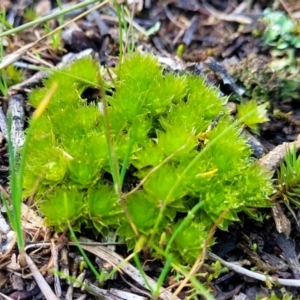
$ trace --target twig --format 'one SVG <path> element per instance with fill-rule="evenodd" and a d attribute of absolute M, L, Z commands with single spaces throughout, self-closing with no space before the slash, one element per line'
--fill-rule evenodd
<path fill-rule="evenodd" d="M 17 94 L 12 96 L 11 96 L 9 100 L 9 110 L 11 111 L 12 117 L 11 138 L 14 150 L 14 154 L 16 155 L 18 153 L 20 149 L 23 145 L 25 140 L 24 129 L 24 120 L 25 116 L 24 107 L 24 99 L 22 95 L 21 94 Z"/>
<path fill-rule="evenodd" d="M 145 291 L 139 288 L 135 285 L 126 280 L 124 276 L 122 276 L 121 272 L 120 275 L 123 281 L 132 288 L 132 290 L 137 292 L 141 294 L 143 294 L 148 297 L 151 297 L 151 294 L 149 292 L 145 292 Z"/>
<path fill-rule="evenodd" d="M 83 7 L 84 7 L 90 4 L 97 2 L 97 0 L 87 0 L 87 1 L 80 3 L 76 5 L 73 5 L 63 11 L 59 10 L 58 12 L 41 18 L 12 29 L 4 32 L 0 33 L 0 37 L 8 36 L 9 35 L 14 34 L 25 29 L 29 28 L 41 23 L 45 23 L 47 21 L 52 20 L 57 17 L 61 15 L 65 14 L 70 11 Z"/>
<path fill-rule="evenodd" d="M 7 94 L 11 95 L 20 91 L 23 91 L 27 89 L 30 89 L 38 84 L 44 79 L 48 76 L 48 72 L 44 71 L 39 71 L 29 78 L 20 83 L 17 84 L 10 87 L 9 88 L 9 93 Z M 62 62 L 59 63 L 59 64 L 52 68 L 53 69 L 60 69 L 64 67 L 68 64 L 72 62 L 77 59 L 80 59 L 87 56 L 93 55 L 93 50 L 91 49 L 87 49 L 75 54 L 76 53 L 71 53 L 65 54 L 62 58 Z M 20 62 L 16 62 L 13 64 L 17 65 L 16 64 L 20 67 Z M 40 70 L 41 68 L 35 66 L 35 69 L 39 69 Z M 2 130 L 1 123 L 0 122 L 0 128 L 2 132 Z M 0 117 L 1 118 L 1 114 Z"/>
<path fill-rule="evenodd" d="M 0 296 L 7 300 L 14 300 L 14 299 L 0 292 Z"/>
<path fill-rule="evenodd" d="M 58 251 L 57 244 L 56 246 L 52 240 L 51 253 L 52 251 L 52 253 L 54 269 L 55 270 L 54 275 L 54 289 L 56 294 L 59 299 L 62 297 L 62 291 L 60 281 L 60 279 L 57 273 L 59 270 L 58 255 Z"/>
<path fill-rule="evenodd" d="M 4 68 L 21 58 L 21 56 L 25 53 L 30 49 L 36 45 L 41 41 L 47 37 L 48 37 L 59 31 L 70 24 L 80 19 L 84 16 L 108 3 L 108 0 L 105 0 L 105 1 L 99 4 L 88 10 L 71 20 L 58 27 L 52 31 L 40 38 L 34 42 L 24 46 L 13 53 L 10 54 L 5 57 L 4 58 L 0 64 L 0 69 Z M 6 34 L 10 31 L 8 31 L 4 33 Z M 1 33 L 0 36 L 1 38 Z"/>
<path fill-rule="evenodd" d="M 280 145 L 279 145 L 271 151 L 266 155 L 260 159 L 259 160 L 260 165 L 264 166 L 267 170 L 271 172 L 277 170 L 275 169 L 279 167 L 280 163 L 285 156 L 288 150 L 292 150 L 295 146 L 298 151 L 300 148 L 300 133 L 297 137 L 296 141 L 287 143 L 287 142 Z"/>
<path fill-rule="evenodd" d="M 124 272 L 139 284 L 147 289 L 147 286 L 144 281 L 140 274 L 139 270 L 129 263 L 124 261 L 123 257 L 103 246 L 93 247 L 82 245 L 81 246 L 83 249 L 107 261 L 116 266 L 120 266 L 120 270 Z M 164 300 L 168 300 L 172 298 L 172 293 L 161 288 L 160 291 L 160 298 Z M 157 284 L 152 278 L 146 276 L 148 283 L 155 289 Z M 173 299 L 180 300 L 176 295 Z M 76 245 L 73 243 L 69 243 L 69 245 Z"/>
<path fill-rule="evenodd" d="M 169 20 L 175 25 L 181 29 L 185 30 L 189 28 L 190 25 L 188 26 L 182 24 L 178 22 L 177 22 L 176 18 L 172 15 L 171 11 L 168 8 L 166 4 L 164 7 L 164 9 L 165 13 Z"/>
<path fill-rule="evenodd" d="M 264 281 L 264 282 L 269 281 L 273 283 L 278 283 L 285 286 L 289 286 L 300 287 L 300 280 L 294 279 L 285 279 L 279 278 L 275 280 L 270 276 L 265 275 L 254 272 L 240 266 L 233 263 L 230 263 L 224 260 L 213 253 L 209 251 L 208 250 L 207 254 L 209 258 L 215 261 L 219 261 L 223 265 L 237 273 L 244 275 L 257 280 Z"/>
<path fill-rule="evenodd" d="M 146 36 L 146 30 L 136 22 L 133 20 L 131 21 L 129 17 L 125 15 L 124 17 L 125 21 L 129 23 L 132 22 L 132 26 L 140 33 L 141 33 L 142 36 Z M 107 15 L 99 13 L 102 20 L 107 22 L 108 23 L 114 24 L 118 24 L 119 21 L 117 17 Z"/>
<path fill-rule="evenodd" d="M 127 292 L 122 291 L 115 289 L 104 290 L 94 285 L 87 281 L 85 281 L 84 284 L 87 289 L 88 292 L 92 294 L 101 299 L 110 300 L 116 300 L 129 299 L 144 300 L 148 299 L 148 298 Z"/>
<path fill-rule="evenodd" d="M 57 298 L 52 290 L 44 278 L 41 274 L 36 266 L 28 254 L 25 253 L 25 258 L 29 268 L 32 273 L 33 276 L 41 291 L 46 299 L 47 300 L 57 300 Z"/>
<path fill-rule="evenodd" d="M 84 294 L 82 295 L 75 300 L 85 300 L 87 296 L 88 295 Z"/>
<path fill-rule="evenodd" d="M 110 29 L 109 28 L 106 24 L 102 19 L 100 13 L 97 11 L 95 10 L 91 12 L 91 15 L 99 29 L 100 34 L 103 36 L 108 34 Z"/>
<path fill-rule="evenodd" d="M 250 24 L 254 21 L 249 17 L 241 15 L 228 14 L 220 12 L 216 10 L 211 6 L 207 3 L 204 3 L 203 6 L 212 16 L 220 20 L 231 22 L 235 22 L 243 24 Z"/>
<path fill-rule="evenodd" d="M 5 116 L 2 108 L 0 106 L 0 129 L 5 139 L 6 138 L 7 140 L 8 136 L 8 133 L 6 117 Z"/>

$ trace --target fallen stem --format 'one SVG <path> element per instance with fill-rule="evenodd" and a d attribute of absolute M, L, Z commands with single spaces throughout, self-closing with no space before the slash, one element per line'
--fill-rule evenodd
<path fill-rule="evenodd" d="M 29 255 L 25 254 L 25 258 L 29 268 L 35 280 L 41 291 L 46 299 L 47 300 L 57 300 L 57 298 L 56 296 L 44 278 L 39 271 L 35 264 L 32 260 Z"/>
<path fill-rule="evenodd" d="M 229 269 L 235 271 L 235 272 L 249 277 L 257 280 L 264 281 L 264 282 L 269 281 L 272 283 L 278 283 L 285 286 L 289 286 L 300 287 L 300 280 L 296 279 L 286 279 L 278 278 L 275 280 L 270 276 L 265 275 L 255 272 L 249 270 L 233 263 L 228 262 L 219 257 L 213 253 L 209 251 L 207 253 L 208 258 L 209 258 L 215 261 L 218 261 L 223 265 Z"/>
<path fill-rule="evenodd" d="M 94 3 L 98 1 L 99 0 L 88 0 L 81 3 L 77 4 L 65 9 L 38 19 L 31 22 L 29 22 L 20 26 L 6 31 L 2 33 L 0 33 L 0 37 L 2 37 L 10 35 L 16 33 L 34 26 L 38 24 L 46 22 L 62 15 L 72 11 L 89 5 Z"/>

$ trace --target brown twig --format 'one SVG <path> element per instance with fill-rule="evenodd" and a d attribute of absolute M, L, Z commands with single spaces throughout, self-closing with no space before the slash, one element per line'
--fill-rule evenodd
<path fill-rule="evenodd" d="M 29 255 L 25 253 L 25 258 L 29 268 L 32 273 L 33 276 L 41 291 L 46 299 L 47 300 L 57 300 L 57 298 L 56 296 L 44 278 L 39 271 L 35 264 L 32 260 Z"/>

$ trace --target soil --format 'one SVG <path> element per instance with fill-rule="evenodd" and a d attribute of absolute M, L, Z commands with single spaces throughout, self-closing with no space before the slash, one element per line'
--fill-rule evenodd
<path fill-rule="evenodd" d="M 260 125 L 259 131 L 248 133 L 255 142 L 259 150 L 254 149 L 255 157 L 259 158 L 283 143 L 295 141 L 300 131 L 299 81 L 295 81 L 296 87 L 285 90 L 287 82 L 293 81 L 299 71 L 297 65 L 294 73 L 288 70 L 283 74 L 278 72 L 270 71 L 269 64 L 279 59 L 263 41 L 262 34 L 266 25 L 260 20 L 265 9 L 270 8 L 287 13 L 296 21 L 300 16 L 300 2 L 295 0 L 276 1 L 258 0 L 249 1 L 235 0 L 221 0 L 203 1 L 191 0 L 165 1 L 137 0 L 125 5 L 129 11 L 133 11 L 136 50 L 149 51 L 160 57 L 168 58 L 168 68 L 173 68 L 174 63 L 182 69 L 200 73 L 206 77 L 209 84 L 219 86 L 222 93 L 229 97 L 229 104 L 235 109 L 238 103 L 254 98 L 260 103 L 268 102 L 268 121 Z M 270 274 L 273 278 L 300 279 L 300 265 L 297 257 L 300 252 L 299 233 L 299 207 L 292 203 L 288 206 L 284 205 L 284 200 L 278 196 L 276 209 L 263 209 L 264 220 L 254 220 L 245 215 L 240 216 L 243 221 L 234 225 L 226 232 L 218 230 L 215 234 L 216 243 L 210 250 L 227 262 L 238 262 L 246 268 L 261 273 Z M 34 69 L 34 65 L 55 67 L 63 61 L 69 53 L 81 53 L 87 49 L 105 66 L 113 66 L 118 59 L 119 49 L 118 23 L 116 12 L 110 4 L 76 21 L 76 25 L 63 30 L 61 45 L 56 50 L 51 43 L 51 39 L 44 39 L 22 54 L 14 64 L 25 72 L 23 81 L 10 87 L 8 96 L 1 95 L 2 110 L 6 112 L 11 97 L 16 94 L 24 96 L 27 118 L 33 110 L 25 103 L 30 89 L 42 83 L 42 76 L 32 81 L 32 75 L 39 73 Z M 199 278 L 208 288 L 215 299 L 284 299 L 299 299 L 300 283 L 295 287 L 271 285 L 265 282 L 259 281 L 231 270 L 222 270 L 208 280 L 208 274 L 214 274 L 216 266 L 208 256 L 199 273 L 207 275 Z M 0 299 L 46 299 L 27 269 L 23 269 L 16 261 L 17 248 L 14 244 L 11 250 L 0 249 Z M 14 28 L 27 22 L 29 8 L 39 16 L 51 13 L 57 6 L 56 1 L 44 0 L 37 1 L 27 0 L 1 0 L 0 9 L 6 9 L 6 19 Z M 67 236 L 57 236 L 49 229 L 42 227 L 40 217 L 33 211 L 24 230 L 27 244 L 55 241 L 57 252 L 69 242 Z M 44 23 L 4 38 L 4 58 L 36 40 L 44 34 Z M 113 288 L 149 298 L 146 290 L 137 286 L 130 276 L 122 274 L 105 283 L 101 288 L 109 292 Z M 48 269 L 52 266 L 53 248 L 44 248 L 35 254 L 30 250 L 30 255 L 53 290 L 56 278 Z M 0 181 L 1 189 L 6 190 L 9 176 L 7 145 L 3 131 L 0 149 Z M 70 286 L 67 280 L 61 279 L 61 291 L 55 291 L 59 299 L 101 299 L 79 288 L 74 288 L 72 296 L 66 294 Z M 72 264 L 68 265 L 61 257 L 58 261 L 58 267 L 61 271 L 65 263 L 69 268 L 71 274 L 79 273 L 80 254 L 76 247 L 69 246 L 67 255 Z M 145 251 L 143 255 L 145 273 L 152 278 L 158 278 L 164 262 L 152 260 Z M 187 286 L 178 294 L 179 299 L 202 299 L 200 295 L 189 298 L 191 288 Z M 125 246 L 118 245 L 115 250 L 126 258 L 128 254 Z M 166 288 L 176 282 L 174 275 L 170 274 L 164 284 Z M 102 299 L 130 299 L 128 295 L 121 298 L 107 293 Z M 0 228 L 2 246 L 9 238 L 6 232 Z M 94 275 L 86 268 L 85 278 L 95 283 Z M 52 29 L 59 27 L 59 20 L 50 20 L 48 25 Z M 259 74 L 259 81 L 249 83 L 248 76 Z M 80 13 L 76 11 L 64 17 L 66 22 Z M 293 58 L 297 61 L 300 52 L 294 47 Z M 97 265 L 95 254 L 88 254 L 90 259 Z M 62 1 L 62 5 L 74 4 L 78 1 Z M 86 236 L 99 242 L 91 233 L 86 232 Z M 88 98 L 97 97 L 90 91 Z M 33 54 L 39 54 L 38 60 Z M 25 203 L 30 206 L 30 199 Z"/>

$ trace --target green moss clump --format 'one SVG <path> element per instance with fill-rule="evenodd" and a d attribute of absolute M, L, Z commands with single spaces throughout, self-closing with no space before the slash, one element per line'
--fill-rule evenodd
<path fill-rule="evenodd" d="M 58 82 L 58 88 L 49 105 L 39 121 L 29 142 L 29 155 L 25 169 L 24 195 L 28 196 L 34 193 L 36 202 L 48 225 L 55 226 L 57 230 L 63 230 L 69 220 L 77 230 L 82 224 L 106 236 L 110 230 L 116 230 L 118 235 L 125 239 L 130 249 L 141 235 L 146 236 L 150 247 L 166 245 L 172 237 L 173 241 L 167 248 L 183 263 L 192 263 L 199 254 L 209 230 L 225 209 L 229 211 L 218 226 L 226 230 L 231 223 L 239 220 L 238 213 L 243 211 L 254 217 L 260 217 L 257 208 L 269 206 L 268 196 L 272 191 L 270 176 L 251 157 L 251 150 L 240 133 L 241 128 L 233 122 L 224 104 L 227 100 L 218 97 L 218 91 L 206 85 L 203 79 L 191 74 L 165 74 L 153 56 L 136 53 L 128 56 L 122 64 L 115 69 L 116 78 L 113 83 L 100 84 L 101 76 L 98 64 L 88 57 L 76 62 L 67 68 L 50 76 L 44 83 L 45 87 L 32 91 L 29 102 L 36 108 L 54 81 Z M 116 193 L 112 180 L 104 114 L 98 105 L 82 97 L 87 88 L 99 87 L 107 89 L 108 113 L 113 148 L 121 168 L 126 170 L 122 196 Z M 201 207 L 186 223 L 182 230 L 178 229 L 189 212 L 200 203 Z M 129 192 L 143 179 L 143 185 L 133 193 Z"/>
<path fill-rule="evenodd" d="M 3 79 L 5 79 L 8 87 L 12 86 L 21 82 L 25 79 L 25 73 L 24 71 L 19 69 L 13 65 L 10 65 L 4 69 Z"/>

